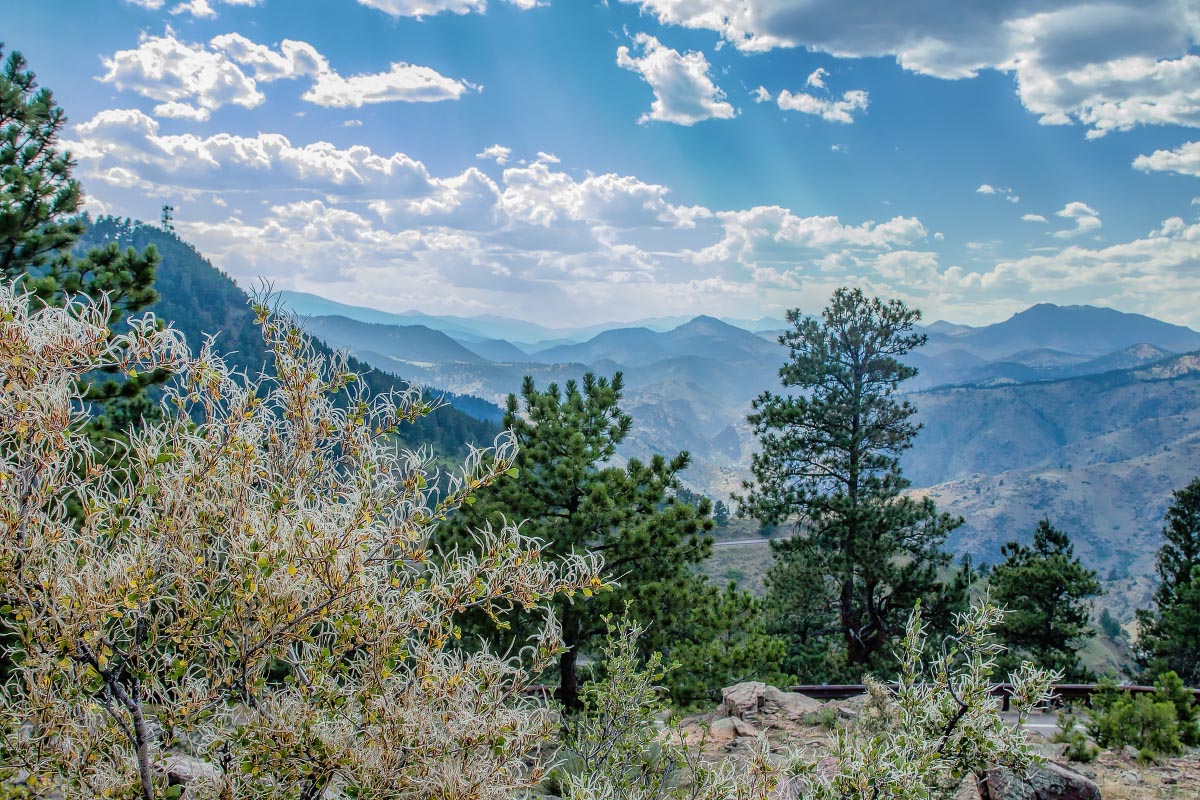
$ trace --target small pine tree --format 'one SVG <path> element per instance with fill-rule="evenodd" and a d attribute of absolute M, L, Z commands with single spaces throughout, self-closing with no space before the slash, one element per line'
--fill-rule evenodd
<path fill-rule="evenodd" d="M 511 477 L 477 493 L 477 502 L 460 510 L 445 531 L 445 545 L 466 544 L 463 538 L 471 529 L 502 526 L 507 520 L 525 520 L 523 532 L 543 541 L 545 557 L 586 551 L 602 554 L 619 589 L 596 597 L 560 597 L 555 606 L 566 649 L 559 658 L 558 697 L 567 708 L 579 709 L 580 658 L 606 635 L 605 615 L 626 613 L 649 626 L 648 633 L 638 640 L 645 653 L 670 648 L 669 631 L 684 623 L 705 591 L 693 568 L 711 553 L 711 505 L 704 497 L 694 506 L 676 499 L 680 474 L 691 460 L 685 451 L 670 459 L 656 454 L 647 464 L 633 458 L 622 467 L 611 464 L 617 448 L 629 432 L 633 419 L 619 408 L 624 381 L 618 372 L 611 381 L 589 374 L 581 381 L 539 390 L 527 376 L 520 396 L 510 395 L 502 425 L 512 430 L 519 450 Z M 519 643 L 528 634 L 517 625 L 506 631 L 479 617 L 473 627 L 486 637 L 508 643 Z"/>
<path fill-rule="evenodd" d="M 1008 647 L 1006 662 L 1013 666 L 1028 657 L 1041 666 L 1062 671 L 1069 678 L 1083 678 L 1087 673 L 1079 663 L 1078 650 L 1083 640 L 1090 636 L 1091 599 L 1102 591 L 1095 572 L 1084 568 L 1075 554 L 1069 537 L 1044 519 L 1038 524 L 1031 547 L 1010 541 L 1001 548 L 1005 560 L 993 568 L 990 581 L 992 599 L 1009 608 L 1009 613 L 999 627 L 999 634 Z"/>
<path fill-rule="evenodd" d="M 1167 512 L 1163 534 L 1166 541 L 1159 550 L 1157 568 L 1160 583 L 1154 595 L 1153 609 L 1138 611 L 1139 633 L 1138 640 L 1139 660 L 1154 672 L 1173 670 L 1188 686 L 1200 686 L 1200 592 L 1200 477 L 1174 493 L 1174 502 Z"/>

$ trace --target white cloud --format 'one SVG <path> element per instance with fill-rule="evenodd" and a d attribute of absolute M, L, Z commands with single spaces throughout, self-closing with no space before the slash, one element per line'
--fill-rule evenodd
<path fill-rule="evenodd" d="M 201 138 L 192 134 L 160 135 L 158 122 L 137 110 L 108 110 L 75 127 L 76 141 L 70 143 L 71 152 L 94 181 L 147 188 L 164 188 L 181 192 L 198 191 L 266 190 L 272 188 L 304 188 L 335 196 L 379 195 L 420 196 L 433 192 L 433 183 L 424 165 L 400 153 L 383 157 L 360 145 L 341 150 L 324 141 L 296 147 L 284 135 L 259 133 L 255 138 L 224 134 Z"/>
<path fill-rule="evenodd" d="M 1020 201 L 1020 197 L 1014 191 L 1011 187 L 1000 187 L 985 183 L 979 186 L 975 191 L 980 194 L 1003 196 L 1008 202 L 1016 204 Z"/>
<path fill-rule="evenodd" d="M 1102 224 L 1098 212 L 1085 203 L 1076 201 L 1069 203 L 1062 209 L 1054 214 L 1058 217 L 1073 221 L 1076 225 L 1072 228 L 1055 232 L 1051 235 L 1057 238 L 1072 238 L 1101 228 Z"/>
<path fill-rule="evenodd" d="M 341 126 L 348 128 L 362 127 L 363 123 L 361 119 L 348 119 L 343 122 Z"/>
<path fill-rule="evenodd" d="M 770 92 L 765 87 L 760 85 L 753 93 L 753 96 L 756 103 L 770 102 L 772 98 Z"/>
<path fill-rule="evenodd" d="M 487 0 L 358 0 L 358 4 L 379 10 L 393 17 L 410 17 L 421 18 L 444 13 L 464 14 L 473 13 L 484 13 L 488 5 Z M 525 10 L 548 4 L 543 0 L 505 0 L 510 4 Z"/>
<path fill-rule="evenodd" d="M 180 42 L 169 28 L 165 36 L 157 37 L 142 35 L 137 49 L 119 51 L 103 61 L 108 72 L 99 79 L 121 90 L 129 90 L 162 103 L 156 111 L 162 115 L 200 120 L 207 119 L 212 111 L 226 104 L 234 104 L 249 108 L 258 107 L 265 99 L 255 81 L 244 73 L 239 66 L 222 55 L 199 45 L 192 45 Z"/>
<path fill-rule="evenodd" d="M 1045 216 L 1038 214 L 1029 213 L 1022 215 L 1021 220 L 1028 222 L 1042 223 L 1044 224 L 1048 222 Z"/>
<path fill-rule="evenodd" d="M 498 144 L 493 144 L 475 155 L 477 159 L 494 160 L 497 164 L 502 165 L 507 163 L 512 153 L 512 149 Z"/>
<path fill-rule="evenodd" d="M 1133 162 L 1134 167 L 1143 171 L 1164 171 L 1200 177 L 1200 142 L 1188 142 L 1173 150 L 1158 150 L 1149 155 L 1140 155 Z"/>
<path fill-rule="evenodd" d="M 639 32 L 633 38 L 634 46 L 642 55 L 636 56 L 624 45 L 617 49 L 617 65 L 637 73 L 652 87 L 655 97 L 650 111 L 642 115 L 638 122 L 659 121 L 689 126 L 707 119 L 728 119 L 734 117 L 736 113 L 732 105 L 725 101 L 725 94 L 712 80 L 709 64 L 703 53 L 692 51 L 684 54 L 663 45 L 655 37 Z"/>
<path fill-rule="evenodd" d="M 126 2 L 149 10 L 159 10 L 164 4 L 165 0 L 126 0 Z"/>
<path fill-rule="evenodd" d="M 868 92 L 860 90 L 845 91 L 840 100 L 825 99 L 801 92 L 793 94 L 787 90 L 782 90 L 777 99 L 778 108 L 819 116 L 826 121 L 849 124 L 854 121 L 853 112 L 866 110 L 868 105 Z"/>
<path fill-rule="evenodd" d="M 431 68 L 397 62 L 386 72 L 343 77 L 334 71 L 321 72 L 313 85 L 301 98 L 307 101 L 325 107 L 345 108 L 393 101 L 416 102 L 435 102 L 458 99 L 473 86 L 465 82 L 445 77 Z"/>
<path fill-rule="evenodd" d="M 428 67 L 396 62 L 385 72 L 344 77 L 331 67 L 326 58 L 308 43 L 285 39 L 276 50 L 234 33 L 215 36 L 208 45 L 183 43 L 169 27 L 163 37 L 142 36 L 137 49 L 119 51 L 103 61 L 108 71 L 99 80 L 161 102 L 154 112 L 162 117 L 205 120 L 217 109 L 230 103 L 252 109 L 266 100 L 258 84 L 285 79 L 308 77 L 313 83 L 301 98 L 323 107 L 358 108 L 365 104 L 399 101 L 410 102 L 431 102 L 457 99 L 474 86 L 466 82 L 448 78 Z"/>
<path fill-rule="evenodd" d="M 1200 42 L 1200 16 L 1192 0 L 1026 0 L 1016 3 L 951 0 L 933 0 L 924 3 L 848 4 L 834 0 L 789 3 L 778 0 L 621 0 L 656 16 L 661 23 L 715 31 L 741 50 L 759 52 L 779 47 L 800 47 L 841 57 L 894 57 L 905 70 L 947 79 L 974 77 L 980 70 L 993 69 L 1015 74 L 1021 102 L 1045 124 L 1077 123 L 1089 126 L 1089 138 L 1150 123 L 1200 126 L 1200 57 L 1188 51 Z"/>
<path fill-rule="evenodd" d="M 882 223 L 868 221 L 856 226 L 843 224 L 836 216 L 797 217 L 788 209 L 778 206 L 761 206 L 742 211 L 722 211 L 715 214 L 723 228 L 723 236 L 717 243 L 696 253 L 695 258 L 701 262 L 736 260 L 744 264 L 780 261 L 785 262 L 815 251 L 842 248 L 877 250 L 908 246 L 926 237 L 927 231 L 917 218 L 897 217 Z"/>
<path fill-rule="evenodd" d="M 826 85 L 824 78 L 828 76 L 828 71 L 823 68 L 818 68 L 811 73 L 807 78 L 805 84 L 806 86 L 824 89 Z"/>

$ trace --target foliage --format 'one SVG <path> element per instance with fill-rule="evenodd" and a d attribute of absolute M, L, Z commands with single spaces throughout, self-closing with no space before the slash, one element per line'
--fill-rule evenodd
<path fill-rule="evenodd" d="M 760 601 L 730 582 L 723 589 L 698 580 L 692 585 L 693 601 L 692 609 L 669 628 L 669 635 L 657 638 L 661 652 L 676 665 L 666 676 L 672 701 L 681 707 L 718 699 L 721 688 L 746 681 L 757 680 L 778 685 L 788 683 L 788 677 L 780 670 L 786 651 L 781 640 L 768 634 Z"/>
<path fill-rule="evenodd" d="M 932 622 L 939 624 L 965 605 L 965 581 L 961 574 L 946 584 L 941 574 L 951 559 L 941 548 L 946 535 L 962 521 L 937 512 L 932 500 L 903 496 L 908 483 L 900 471 L 899 455 L 910 446 L 920 427 L 910 419 L 916 409 L 895 397 L 899 385 L 917 372 L 899 359 L 926 339 L 912 330 L 921 315 L 900 302 L 866 298 L 860 290 L 838 289 L 820 318 L 803 317 L 797 309 L 789 312 L 790 329 L 779 338 L 791 357 L 779 372 L 787 394 L 762 393 L 749 418 L 762 444 L 751 465 L 753 476 L 739 510 L 769 524 L 797 518 L 795 537 L 774 545 L 775 560 L 769 583 L 772 630 L 789 640 L 790 668 L 806 679 L 855 677 L 865 668 L 887 662 L 908 609 L 922 599 Z"/>
<path fill-rule="evenodd" d="M 1103 634 L 1111 640 L 1115 641 L 1125 637 L 1125 633 L 1117 619 L 1113 616 L 1108 608 L 1103 608 L 1099 617 L 1098 623 Z"/>
<path fill-rule="evenodd" d="M 1175 708 L 1179 739 L 1183 744 L 1191 746 L 1200 745 L 1200 727 L 1194 692 L 1186 687 L 1178 675 L 1171 670 L 1160 675 L 1154 684 L 1160 701 L 1170 702 Z"/>
<path fill-rule="evenodd" d="M 1040 665 L 1063 672 L 1068 679 L 1080 680 L 1091 677 L 1079 662 L 1078 652 L 1083 640 L 1094 634 L 1089 624 L 1092 610 L 1090 599 L 1100 594 L 1101 588 L 1095 572 L 1084 567 L 1075 555 L 1070 538 L 1045 519 L 1039 522 L 1030 547 L 1012 540 L 1001 547 L 1004 561 L 994 566 L 990 579 L 990 591 L 994 600 L 1010 610 L 999 628 L 999 635 L 1007 646 L 1006 663 L 1014 666 L 1027 657 Z"/>
<path fill-rule="evenodd" d="M 619 372 L 611 381 L 588 374 L 581 384 L 572 381 L 540 390 L 527 377 L 520 398 L 510 395 L 503 424 L 511 429 L 519 448 L 512 477 L 478 493 L 478 502 L 460 511 L 447 530 L 446 542 L 461 542 L 462 531 L 511 519 L 526 520 L 524 528 L 545 543 L 544 554 L 555 557 L 581 551 L 602 553 L 620 588 L 582 603 L 575 597 L 560 598 L 556 605 L 566 650 L 561 656 L 558 670 L 559 698 L 570 710 L 579 708 L 579 658 L 605 636 L 604 616 L 624 612 L 653 624 L 638 641 L 644 657 L 657 650 L 670 661 L 678 648 L 690 667 L 699 666 L 689 652 L 698 656 L 714 649 L 717 636 L 729 627 L 719 617 L 724 599 L 693 568 L 711 553 L 710 502 L 701 497 L 695 505 L 679 500 L 679 475 L 690 462 L 686 452 L 669 459 L 656 455 L 647 463 L 634 459 L 619 467 L 611 463 L 633 420 L 618 407 L 624 383 Z M 769 671 L 772 665 L 755 661 L 769 653 L 751 632 L 732 652 L 750 660 L 733 664 L 740 674 L 755 666 Z M 518 641 L 525 633 L 519 625 L 507 630 L 482 617 L 475 628 L 486 637 L 504 642 Z M 703 688 L 691 683 L 671 686 L 680 702 L 690 702 Z M 737 612 L 743 614 L 750 600 L 731 598 Z M 705 625 L 705 619 L 719 624 L 717 629 Z"/>
<path fill-rule="evenodd" d="M 85 220 L 78 213 L 83 201 L 81 186 L 71 175 L 74 164 L 68 153 L 60 150 L 58 140 L 67 119 L 48 89 L 39 88 L 22 55 L 12 52 L 0 72 L 0 282 L 20 281 L 23 289 L 43 301 L 60 305 L 73 295 L 108 296 L 108 325 L 116 326 L 157 299 L 153 286 L 159 258 L 153 247 L 140 251 L 110 243 L 76 255 L 72 250 L 85 228 Z M 154 411 L 145 396 L 145 389 L 166 379 L 163 371 L 115 375 L 110 367 L 101 364 L 97 371 L 110 374 L 106 380 L 96 375 L 85 376 L 88 386 L 86 399 L 100 410 L 90 423 L 90 436 L 114 458 L 110 439 L 122 439 L 143 416 Z"/>
<path fill-rule="evenodd" d="M 1091 711 L 1087 727 L 1089 735 L 1101 746 L 1107 748 L 1136 747 L 1144 760 L 1152 760 L 1158 756 L 1176 754 L 1182 750 L 1176 708 L 1173 699 L 1173 681 L 1167 679 L 1161 683 L 1155 695 L 1140 693 L 1135 695 L 1127 691 L 1120 691 L 1112 681 L 1107 679 L 1099 682 L 1097 691 L 1093 693 Z"/>
<path fill-rule="evenodd" d="M 190 753 L 210 769 L 188 788 L 188 797 L 315 798 L 330 790 L 358 798 L 504 798 L 535 780 L 520 759 L 553 727 L 553 714 L 522 693 L 534 678 L 518 657 L 451 651 L 458 612 L 485 604 L 500 616 L 515 608 L 544 609 L 553 595 L 600 584 L 598 558 L 578 555 L 554 564 L 538 556 L 539 544 L 510 526 L 480 530 L 474 550 L 440 553 L 428 547 L 429 536 L 450 512 L 513 465 L 513 442 L 502 437 L 491 454 L 474 453 L 440 496 L 430 493 L 427 455 L 396 448 L 392 431 L 428 411 L 418 392 L 370 397 L 341 360 L 316 353 L 293 321 L 256 307 L 275 373 L 253 381 L 234 374 L 208 344 L 193 356 L 177 332 L 145 317 L 114 338 L 107 327 L 111 311 L 105 300 L 52 307 L 0 285 L 0 594 L 25 657 L 0 697 L 0 735 L 12 766 L 27 771 L 38 794 L 152 799 L 179 795 L 163 774 L 166 753 Z M 83 434 L 78 378 L 104 365 L 126 372 L 168 368 L 179 377 L 167 390 L 164 417 L 130 435 L 127 471 L 114 476 Z M 552 615 L 525 655 L 535 667 L 551 663 L 561 641 Z M 69 497 L 86 511 L 81 521 L 67 515 Z"/>
<path fill-rule="evenodd" d="M 565 719 L 556 768 L 550 773 L 555 792 L 570 798 L 601 788 L 622 797 L 661 798 L 667 796 L 678 773 L 687 763 L 687 750 L 662 746 L 655 723 L 657 716 L 666 709 L 658 686 L 670 670 L 664 666 L 660 653 L 653 653 L 643 664 L 637 640 L 645 634 L 645 628 L 625 619 L 604 618 L 608 631 L 600 651 L 600 674 L 583 685 L 580 698 L 582 711 Z"/>
<path fill-rule="evenodd" d="M 1009 677 L 1013 689 L 1012 706 L 1018 715 L 1018 725 L 1008 725 L 1000 715 L 993 678 L 1003 647 L 993 632 L 1005 613 L 986 599 L 955 618 L 955 635 L 946 638 L 939 654 L 927 661 L 927 631 L 919 607 L 910 617 L 900 647 L 900 682 L 890 702 L 882 686 L 874 683 L 870 705 L 878 708 L 857 730 L 839 731 L 830 755 L 837 767 L 831 770 L 812 766 L 801 774 L 801 797 L 813 800 L 869 799 L 912 800 L 952 795 L 966 778 L 980 779 L 989 768 L 1002 765 L 1023 773 L 1039 762 L 1021 727 L 1025 714 L 1048 699 L 1059 674 L 1027 664 Z"/>
<path fill-rule="evenodd" d="M 1160 583 L 1154 594 L 1154 606 L 1151 610 L 1138 610 L 1140 659 L 1152 672 L 1173 671 L 1189 686 L 1200 686 L 1200 625 L 1200 477 L 1173 494 L 1174 501 L 1167 511 L 1163 533 L 1165 541 L 1158 553 L 1157 570 Z"/>
<path fill-rule="evenodd" d="M 1080 722 L 1077 716 L 1071 713 L 1064 712 L 1059 714 L 1058 729 L 1052 741 L 1069 745 L 1066 752 L 1067 760 L 1090 764 L 1099 754 L 1099 749 L 1092 744 L 1087 734 L 1080 727 Z"/>

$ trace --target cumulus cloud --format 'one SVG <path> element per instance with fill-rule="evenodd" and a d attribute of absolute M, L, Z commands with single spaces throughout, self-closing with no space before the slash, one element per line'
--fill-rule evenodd
<path fill-rule="evenodd" d="M 640 75 L 653 88 L 654 100 L 650 111 L 642 115 L 638 122 L 659 121 L 689 126 L 707 119 L 729 119 L 736 115 L 735 109 L 725 99 L 725 94 L 714 82 L 710 74 L 710 66 L 703 53 L 693 51 L 683 54 L 661 44 L 657 38 L 644 33 L 633 36 L 634 48 L 622 45 L 617 50 L 617 65 Z M 633 55 L 635 49 L 641 55 Z"/>
<path fill-rule="evenodd" d="M 823 68 L 818 68 L 811 73 L 807 78 L 805 84 L 807 86 L 823 89 L 827 87 L 824 78 L 828 76 L 828 71 Z"/>
<path fill-rule="evenodd" d="M 186 0 L 179 3 L 172 8 L 170 13 L 174 15 L 189 14 L 196 17 L 205 18 L 215 17 L 217 12 L 213 7 L 212 3 L 236 6 L 252 7 L 260 4 L 262 0 Z M 132 4 L 150 10 L 160 10 L 165 4 L 165 0 L 125 0 Z"/>
<path fill-rule="evenodd" d="M 430 68 L 401 62 L 393 63 L 388 71 L 344 77 L 331 67 L 327 59 L 308 43 L 285 39 L 276 50 L 235 33 L 216 36 L 207 45 L 182 42 L 169 27 L 163 36 L 142 36 L 136 49 L 123 50 L 104 60 L 107 71 L 99 80 L 161 102 L 154 110 L 158 116 L 206 121 L 213 111 L 230 104 L 253 108 L 266 100 L 258 84 L 307 76 L 313 82 L 301 99 L 324 107 L 357 108 L 365 104 L 399 101 L 428 102 L 457 99 L 469 90 L 478 88 L 464 81 L 448 78 Z"/>
<path fill-rule="evenodd" d="M 458 99 L 469 89 L 480 88 L 466 82 L 445 77 L 431 68 L 396 62 L 385 72 L 344 77 L 333 71 L 319 73 L 312 87 L 301 98 L 320 106 L 337 108 L 358 107 L 369 104 L 397 101 L 412 102 L 435 102 Z"/>
<path fill-rule="evenodd" d="M 512 149 L 498 144 L 493 144 L 475 155 L 477 159 L 490 160 L 494 160 L 497 164 L 502 165 L 506 164 L 511 156 Z"/>
<path fill-rule="evenodd" d="M 120 186 L 169 189 L 181 192 L 304 188 L 335 196 L 393 193 L 405 196 L 424 196 L 434 189 L 425 165 L 400 153 L 383 157 L 362 146 L 340 149 L 324 141 L 296 147 L 283 135 L 261 133 L 252 138 L 223 133 L 204 138 L 192 134 L 161 135 L 158 121 L 137 110 L 108 110 L 75 127 L 70 149 L 91 179 Z"/>
<path fill-rule="evenodd" d="M 1200 142 L 1188 142 L 1173 150 L 1158 150 L 1149 155 L 1140 155 L 1133 162 L 1134 167 L 1145 172 L 1156 171 L 1172 172 L 1191 176 L 1200 177 Z"/>
<path fill-rule="evenodd" d="M 760 85 L 753 93 L 753 96 L 756 103 L 761 103 L 770 102 L 772 98 L 770 92 L 765 87 Z"/>
<path fill-rule="evenodd" d="M 161 103 L 155 111 L 164 116 L 202 120 L 207 119 L 213 110 L 227 104 L 235 104 L 247 108 L 257 107 L 265 100 L 254 79 L 248 76 L 238 65 L 221 54 L 200 45 L 182 43 L 169 28 L 165 36 L 156 37 L 143 34 L 136 49 L 119 51 L 102 62 L 108 71 L 99 80 L 115 85 L 116 89 L 133 91 Z"/>
<path fill-rule="evenodd" d="M 845 91 L 840 100 L 827 99 L 801 92 L 794 94 L 787 90 L 782 90 L 777 98 L 778 108 L 818 116 L 827 121 L 849 124 L 854 121 L 853 114 L 857 111 L 865 111 L 868 105 L 868 92 L 860 90 Z"/>
<path fill-rule="evenodd" d="M 486 147 L 479 155 L 507 162 L 498 177 L 474 168 L 439 176 L 410 155 L 320 143 L 299 143 L 279 134 L 168 135 L 154 118 L 138 110 L 112 110 L 73 127 L 68 145 L 79 161 L 79 177 L 109 194 L 125 192 L 185 203 L 191 210 L 179 229 L 237 277 L 267 276 L 293 288 L 337 281 L 344 291 L 365 292 L 376 302 L 447 303 L 477 304 L 476 311 L 510 302 L 575 318 L 596 316 L 596 309 L 618 307 L 633 316 L 663 308 L 684 309 L 699 301 L 730 313 L 767 303 L 820 302 L 836 284 L 869 282 L 888 287 L 906 274 L 912 286 L 936 279 L 936 261 L 919 246 L 928 235 L 920 220 L 904 216 L 866 222 L 827 216 L 801 216 L 782 206 L 720 211 L 679 201 L 665 185 L 618 173 L 575 173 L 546 152 L 527 163 L 515 163 L 504 146 Z M 205 201 L 219 196 L 228 207 Z"/>
<path fill-rule="evenodd" d="M 1038 214 L 1029 213 L 1022 215 L 1021 220 L 1028 222 L 1042 223 L 1044 224 L 1048 222 L 1045 216 Z"/>
<path fill-rule="evenodd" d="M 1018 3 L 969 2 L 939 0 L 923 3 L 847 4 L 832 0 L 785 4 L 775 0 L 621 0 L 655 16 L 661 23 L 715 31 L 739 49 L 755 52 L 781 47 L 800 47 L 841 57 L 894 57 L 905 70 L 946 79 L 970 78 L 986 68 L 1013 73 L 1021 100 L 1045 124 L 1084 124 L 1091 138 L 1149 123 L 1200 126 L 1200 57 L 1189 52 L 1200 40 L 1200 24 L 1193 4 L 1176 0 L 1032 0 Z"/>
<path fill-rule="evenodd" d="M 379 10 L 393 17 L 411 17 L 420 18 L 445 13 L 464 14 L 485 12 L 488 5 L 487 0 L 358 0 L 358 4 Z M 505 0 L 511 5 L 527 10 L 546 4 L 543 0 Z"/>
<path fill-rule="evenodd" d="M 1099 229 L 1102 225 L 1098 212 L 1085 203 L 1077 201 L 1068 203 L 1063 209 L 1055 213 L 1056 216 L 1074 222 L 1074 228 L 1057 231 L 1052 234 L 1055 238 L 1073 238 Z"/>

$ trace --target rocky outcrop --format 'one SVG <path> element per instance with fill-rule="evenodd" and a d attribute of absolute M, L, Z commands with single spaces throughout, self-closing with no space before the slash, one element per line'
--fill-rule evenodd
<path fill-rule="evenodd" d="M 1023 777 L 1006 768 L 997 768 L 989 771 L 980 792 L 981 800 L 1101 800 L 1101 794 L 1096 784 L 1087 778 L 1053 762 L 1048 762 L 1043 767 L 1033 770 L 1027 777 Z"/>
<path fill-rule="evenodd" d="M 794 721 L 804 715 L 817 712 L 822 708 L 823 704 L 802 694 L 785 691 L 761 682 L 745 682 L 726 688 L 722 692 L 722 702 L 717 711 L 718 716 L 736 717 L 752 723 L 762 717 L 774 717 Z"/>

